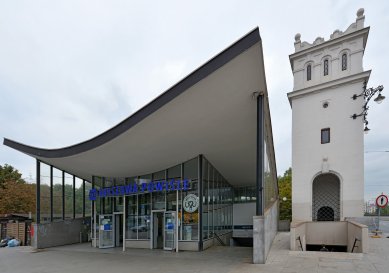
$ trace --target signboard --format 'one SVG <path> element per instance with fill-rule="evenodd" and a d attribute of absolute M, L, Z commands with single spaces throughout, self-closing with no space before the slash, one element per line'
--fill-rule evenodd
<path fill-rule="evenodd" d="M 183 207 L 186 212 L 192 213 L 196 211 L 199 205 L 199 198 L 194 194 L 190 194 L 186 196 L 183 201 Z"/>
<path fill-rule="evenodd" d="M 94 201 L 99 197 L 121 196 L 139 193 L 153 192 L 170 191 L 175 191 L 180 190 L 185 191 L 189 189 L 190 180 L 186 179 L 182 180 L 178 179 L 173 179 L 169 180 L 153 181 L 148 183 L 144 182 L 140 184 L 134 183 L 126 185 L 115 186 L 99 189 L 91 189 L 89 192 L 89 200 Z"/>
<path fill-rule="evenodd" d="M 376 198 L 376 203 L 377 207 L 382 208 L 386 207 L 388 203 L 388 197 L 386 195 L 382 194 L 380 195 Z"/>

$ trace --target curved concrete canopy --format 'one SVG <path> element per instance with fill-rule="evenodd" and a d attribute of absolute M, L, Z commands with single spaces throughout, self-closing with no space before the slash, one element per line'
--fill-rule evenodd
<path fill-rule="evenodd" d="M 202 154 L 234 185 L 254 185 L 256 170 L 256 101 L 252 97 L 254 91 L 267 93 L 261 41 L 258 28 L 256 28 L 144 107 L 111 129 L 87 141 L 68 147 L 57 149 L 42 149 L 19 143 L 9 139 L 4 139 L 4 144 L 81 178 L 91 181 L 92 175 L 112 177 L 128 177 L 150 173 L 170 167 Z M 270 114 L 266 106 L 265 119 L 270 120 Z"/>

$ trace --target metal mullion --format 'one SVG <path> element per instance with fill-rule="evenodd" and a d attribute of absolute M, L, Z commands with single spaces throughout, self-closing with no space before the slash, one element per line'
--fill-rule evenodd
<path fill-rule="evenodd" d="M 76 211 L 76 201 L 75 196 L 76 198 L 75 183 L 76 178 L 73 174 L 73 189 L 72 193 L 73 197 L 72 195 L 73 199 L 72 197 L 73 205 L 73 219 L 75 219 Z"/>
<path fill-rule="evenodd" d="M 210 231 L 209 227 L 210 227 L 209 215 L 210 205 L 209 207 L 210 200 L 209 195 L 210 197 L 210 191 L 209 186 L 210 182 L 209 175 L 209 164 L 208 160 L 206 161 L 207 167 L 207 194 L 206 198 L 207 202 L 207 239 L 211 238 L 210 237 Z"/>
<path fill-rule="evenodd" d="M 203 218 L 203 210 L 202 212 L 203 206 L 203 194 L 202 167 L 203 156 L 200 154 L 198 157 L 198 189 L 197 189 L 200 202 L 199 203 L 199 207 L 198 211 L 199 215 L 198 219 L 199 219 L 198 235 L 199 241 L 199 250 L 202 251 L 203 249 L 203 238 L 202 234 L 203 228 L 203 224 L 202 226 L 203 221 L 202 216 Z"/>
<path fill-rule="evenodd" d="M 214 184 L 215 176 L 215 169 L 212 164 L 211 167 L 212 165 L 212 238 L 214 237 L 215 229 L 215 211 L 214 207 L 215 199 L 215 182 Z"/>
<path fill-rule="evenodd" d="M 93 229 L 93 233 L 94 243 L 94 247 L 97 247 L 96 236 L 96 202 L 92 200 L 91 203 L 91 220 L 92 224 L 91 226 Z M 92 189 L 95 189 L 95 176 L 92 176 Z"/>
<path fill-rule="evenodd" d="M 137 191 L 136 198 L 136 219 L 137 235 L 137 240 L 139 240 L 139 194 Z M 137 175 L 138 182 L 140 177 L 138 176 Z"/>
<path fill-rule="evenodd" d="M 256 154 L 256 215 L 263 215 L 263 190 L 264 168 L 264 96 L 260 94 L 257 98 L 257 140 L 256 147 L 257 145 Z"/>
<path fill-rule="evenodd" d="M 62 170 L 62 220 L 65 220 L 65 171 Z"/>
<path fill-rule="evenodd" d="M 82 217 L 85 218 L 85 201 L 86 203 L 85 199 L 86 195 L 85 197 L 85 185 L 86 181 L 84 179 L 83 181 L 82 188 L 83 194 L 82 213 Z"/>
<path fill-rule="evenodd" d="M 181 219 L 180 232 L 181 230 L 180 236 L 181 236 L 180 240 L 184 240 L 182 239 L 183 237 L 183 231 L 184 215 L 183 207 L 182 204 L 180 209 L 181 211 Z M 179 164 L 181 165 L 181 179 L 184 180 L 184 165 L 183 163 Z M 184 194 L 182 190 L 181 191 L 181 205 L 183 201 L 183 196 Z"/>
<path fill-rule="evenodd" d="M 136 197 L 136 220 L 137 236 L 137 240 L 139 240 L 139 227 L 138 229 L 139 225 L 139 213 L 138 208 L 139 210 L 138 206 L 139 208 L 138 204 L 139 200 L 139 195 L 137 192 Z"/>
<path fill-rule="evenodd" d="M 164 191 L 165 197 L 165 211 L 167 211 L 168 206 L 167 201 L 168 203 L 167 196 L 167 192 L 166 190 Z M 167 174 L 167 170 L 166 168 L 164 172 L 165 174 L 165 180 L 167 183 L 168 172 Z"/>
<path fill-rule="evenodd" d="M 100 214 L 105 214 L 105 209 L 106 197 L 105 197 L 101 199 L 100 204 L 100 212 L 103 212 Z M 102 177 L 102 185 L 101 187 L 102 189 L 105 188 L 105 177 Z"/>
<path fill-rule="evenodd" d="M 113 213 L 116 212 L 116 197 L 111 197 L 112 203 L 112 209 Z M 116 178 L 113 178 L 113 186 L 116 186 Z"/>
<path fill-rule="evenodd" d="M 37 180 L 36 189 L 36 223 L 39 224 L 40 224 L 40 184 L 41 180 L 40 173 L 40 162 L 37 158 L 36 163 L 36 182 Z"/>
<path fill-rule="evenodd" d="M 50 221 L 53 222 L 53 166 L 50 166 Z"/>

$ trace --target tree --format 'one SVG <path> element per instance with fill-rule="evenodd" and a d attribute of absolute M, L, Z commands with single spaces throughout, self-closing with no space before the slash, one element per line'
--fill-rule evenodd
<path fill-rule="evenodd" d="M 35 184 L 19 183 L 13 180 L 8 180 L 5 188 L 0 188 L 0 214 L 17 213 L 27 213 L 35 211 Z"/>
<path fill-rule="evenodd" d="M 23 213 L 34 212 L 36 203 L 35 198 L 35 184 L 28 184 L 21 178 L 22 174 L 12 166 L 6 164 L 3 166 L 0 165 L 0 214 L 15 213 Z"/>
<path fill-rule="evenodd" d="M 278 179 L 279 192 L 280 200 L 280 220 L 291 220 L 292 218 L 292 210 L 291 206 L 292 202 L 292 194 L 291 196 L 292 190 L 291 186 L 292 180 L 292 169 L 290 168 L 286 170 L 283 176 L 279 176 Z M 285 199 L 286 198 L 285 202 L 283 199 Z"/>
<path fill-rule="evenodd" d="M 7 181 L 13 181 L 17 183 L 25 184 L 26 183 L 25 180 L 22 179 L 22 174 L 17 170 L 13 167 L 10 165 L 6 164 L 3 166 L 0 165 L 0 188 L 4 189 L 6 185 Z"/>

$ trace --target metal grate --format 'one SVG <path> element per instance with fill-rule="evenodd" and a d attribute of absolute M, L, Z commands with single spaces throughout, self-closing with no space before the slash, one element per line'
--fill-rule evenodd
<path fill-rule="evenodd" d="M 340 221 L 340 182 L 337 176 L 332 174 L 323 174 L 315 178 L 313 182 L 313 204 L 312 217 L 313 221 Z"/>
<path fill-rule="evenodd" d="M 328 75 L 329 70 L 329 66 L 328 59 L 327 59 L 325 60 L 324 61 L 324 76 Z"/>
<path fill-rule="evenodd" d="M 342 56 L 342 71 L 347 70 L 347 55 L 345 52 Z"/>

